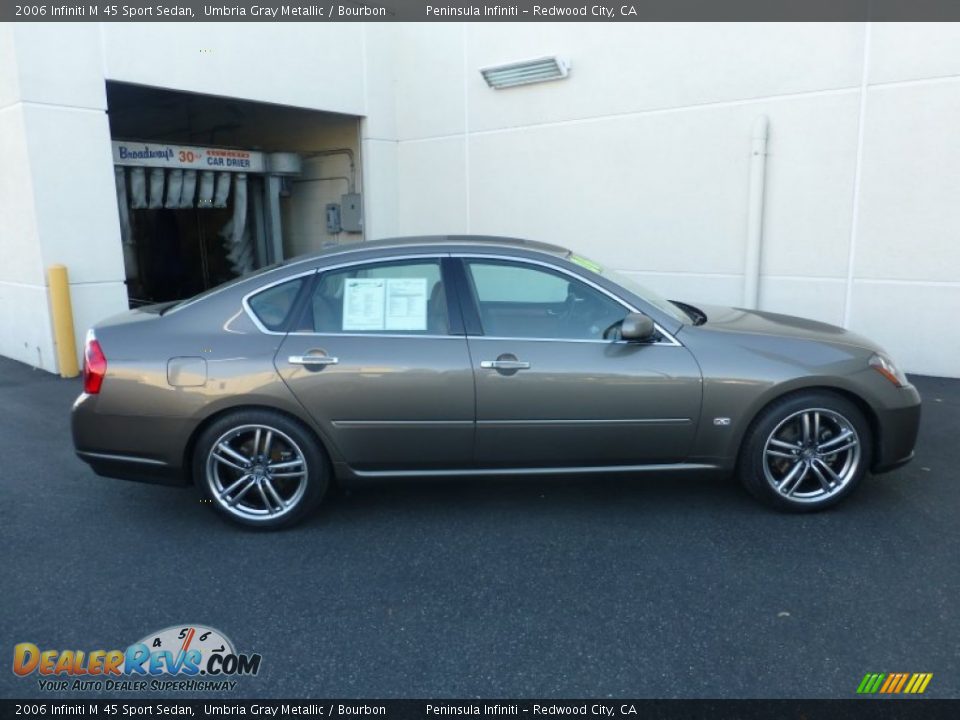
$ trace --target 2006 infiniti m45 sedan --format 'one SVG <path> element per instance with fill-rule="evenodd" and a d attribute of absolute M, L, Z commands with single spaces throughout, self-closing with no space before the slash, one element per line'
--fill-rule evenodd
<path fill-rule="evenodd" d="M 705 470 L 735 472 L 753 495 L 775 508 L 803 511 L 829 507 L 849 495 L 867 473 L 892 469 L 912 458 L 920 414 L 920 395 L 884 352 L 872 342 L 836 326 L 765 312 L 671 302 L 561 247 L 510 239 L 445 236 L 364 243 L 294 260 L 244 277 L 186 301 L 134 310 L 97 324 L 87 338 L 83 392 L 73 406 L 73 437 L 78 455 L 100 475 L 174 484 L 197 484 L 223 516 L 261 529 L 292 524 L 318 505 L 332 482 L 373 478 Z"/>

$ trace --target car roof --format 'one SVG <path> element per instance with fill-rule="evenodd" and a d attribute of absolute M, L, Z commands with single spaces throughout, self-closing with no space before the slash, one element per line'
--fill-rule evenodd
<path fill-rule="evenodd" d="M 502 248 L 533 251 L 564 257 L 570 254 L 569 249 L 553 244 L 516 238 L 480 235 L 465 235 L 456 235 L 406 236 L 389 238 L 332 246 L 313 253 L 298 256 L 282 263 L 281 267 L 360 252 L 425 247 L 436 249 L 440 246 L 447 246 L 487 248 Z"/>
<path fill-rule="evenodd" d="M 170 314 L 186 308 L 201 300 L 217 295 L 227 290 L 244 286 L 248 283 L 268 281 L 276 282 L 278 275 L 281 279 L 294 271 L 300 272 L 300 266 L 318 262 L 326 264 L 339 257 L 348 257 L 352 254 L 360 255 L 363 260 L 376 261 L 380 255 L 389 257 L 389 251 L 396 249 L 415 250 L 419 248 L 443 253 L 443 247 L 461 249 L 465 248 L 504 249 L 538 252 L 564 258 L 571 254 L 568 249 L 552 244 L 515 238 L 479 235 L 433 235 L 397 237 L 332 246 L 315 252 L 297 256 L 243 275 L 178 303 L 169 310 Z"/>

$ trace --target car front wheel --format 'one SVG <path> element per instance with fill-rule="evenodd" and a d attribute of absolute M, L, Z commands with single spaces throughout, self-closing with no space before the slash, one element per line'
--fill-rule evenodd
<path fill-rule="evenodd" d="M 267 529 L 288 526 L 298 521 L 321 501 L 329 483 L 328 463 L 315 439 L 297 422 L 279 413 L 263 410 L 244 410 L 229 414 L 217 420 L 204 430 L 197 442 L 193 462 L 194 478 L 216 510 L 231 520 L 252 527 Z"/>
<path fill-rule="evenodd" d="M 763 502 L 778 509 L 803 512 L 819 510 L 835 504 L 850 494 L 866 474 L 872 449 L 870 428 L 860 409 L 845 397 L 822 391 L 812 391 L 794 394 L 775 402 L 762 412 L 747 431 L 738 465 L 738 475 L 748 491 Z"/>

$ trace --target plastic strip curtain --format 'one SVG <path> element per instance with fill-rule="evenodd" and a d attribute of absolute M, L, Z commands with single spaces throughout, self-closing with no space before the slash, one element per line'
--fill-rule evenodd
<path fill-rule="evenodd" d="M 241 173 L 235 176 L 233 199 L 233 216 L 220 232 L 226 246 L 227 256 L 235 273 L 239 275 L 248 272 L 254 268 L 254 256 L 253 249 L 246 223 L 247 213 L 247 174 Z"/>
<path fill-rule="evenodd" d="M 130 171 L 130 209 L 142 209 L 147 207 L 146 190 L 146 179 L 145 168 L 141 167 L 133 167 Z"/>
<path fill-rule="evenodd" d="M 218 208 L 226 208 L 230 192 L 231 177 L 231 173 L 227 172 L 219 172 L 216 178 L 216 187 L 213 200 L 213 207 Z"/>
<path fill-rule="evenodd" d="M 214 185 L 215 177 L 213 171 L 203 171 L 200 176 L 199 193 L 197 204 L 197 208 L 208 208 L 212 206 L 212 201 L 214 193 Z"/>
<path fill-rule="evenodd" d="M 125 274 L 127 280 L 135 280 L 138 276 L 138 265 L 135 245 L 133 241 L 131 219 L 129 208 L 130 201 L 128 197 L 126 174 L 126 168 L 122 166 L 115 166 L 115 183 L 119 214 L 122 248 L 124 260 Z"/>
<path fill-rule="evenodd" d="M 163 201 L 165 174 L 164 168 L 151 168 L 149 178 L 149 198 L 148 205 L 149 209 L 159 209 L 163 207 Z"/>
<path fill-rule="evenodd" d="M 194 204 L 194 197 L 196 192 L 197 178 L 197 171 L 193 170 L 185 170 L 183 173 L 183 180 L 180 197 L 179 208 L 192 208 Z"/>
<path fill-rule="evenodd" d="M 178 209 L 181 205 L 181 192 L 183 184 L 183 170 L 179 169 L 172 169 L 167 173 L 166 190 L 166 201 L 164 207 L 168 209 Z"/>

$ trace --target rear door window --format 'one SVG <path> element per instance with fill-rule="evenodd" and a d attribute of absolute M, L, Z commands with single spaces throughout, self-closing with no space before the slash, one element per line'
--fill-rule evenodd
<path fill-rule="evenodd" d="M 438 258 L 418 258 L 409 260 L 371 263 L 323 272 L 306 310 L 303 330 L 326 334 L 414 334 L 433 335 L 449 333 L 449 318 L 446 294 Z"/>

